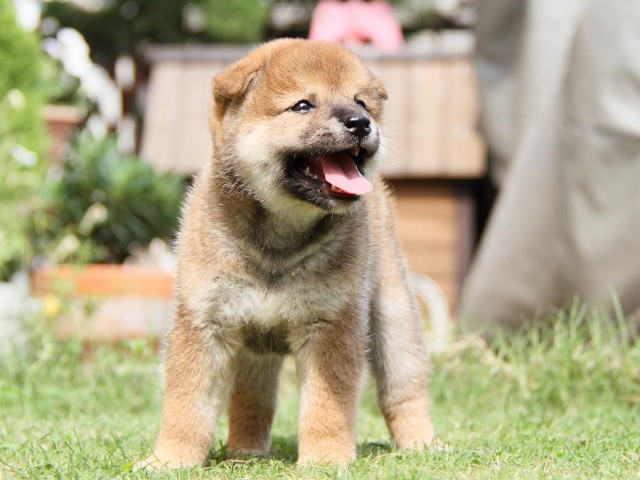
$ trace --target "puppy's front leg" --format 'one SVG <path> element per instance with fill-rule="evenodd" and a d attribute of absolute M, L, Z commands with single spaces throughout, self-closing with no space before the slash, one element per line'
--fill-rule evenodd
<path fill-rule="evenodd" d="M 233 385 L 235 352 L 222 336 L 206 329 L 194 328 L 188 318 L 179 318 L 169 338 L 165 374 L 166 387 L 161 430 L 152 455 L 142 465 L 152 469 L 165 468 L 178 468 L 200 464 L 207 458 L 218 418 L 226 403 Z"/>
<path fill-rule="evenodd" d="M 337 326 L 327 325 L 311 336 L 299 351 L 295 352 L 296 364 L 300 387 L 299 450 L 298 464 L 318 463 L 345 464 L 356 459 L 355 419 L 362 374 L 365 363 L 365 338 L 357 329 L 357 321 L 343 323 Z"/>
<path fill-rule="evenodd" d="M 412 295 L 405 281 L 400 280 L 384 283 L 381 287 L 372 319 L 372 348 L 370 352 L 377 384 L 378 400 L 390 432 L 394 440 L 399 448 L 421 449 L 433 445 L 435 437 L 429 413 L 429 395 L 428 391 L 429 361 L 423 339 L 423 334 L 420 321 Z"/>

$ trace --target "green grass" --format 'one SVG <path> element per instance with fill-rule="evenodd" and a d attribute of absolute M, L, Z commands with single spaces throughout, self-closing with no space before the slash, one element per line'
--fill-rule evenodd
<path fill-rule="evenodd" d="M 22 354 L 5 355 L 0 361 L 0 478 L 386 478 L 390 479 L 445 478 L 631 478 L 640 476 L 640 343 L 630 342 L 623 321 L 611 327 L 596 313 L 577 307 L 567 312 L 558 312 L 547 327 L 496 342 L 489 348 L 478 340 L 460 339 L 434 356 L 432 381 L 433 417 L 440 438 L 450 446 L 450 450 L 407 454 L 393 449 L 369 383 L 364 393 L 358 427 L 359 461 L 344 470 L 326 467 L 300 468 L 295 466 L 297 399 L 293 368 L 288 362 L 283 375 L 279 408 L 274 428 L 272 458 L 242 462 L 223 462 L 226 419 L 222 420 L 219 437 L 213 444 L 213 466 L 166 473 L 132 472 L 132 464 L 149 453 L 159 426 L 161 401 L 158 378 L 158 357 L 148 341 L 133 341 L 116 346 L 95 346 L 89 352 L 77 341 L 62 343 L 45 334 L 37 334 Z"/>

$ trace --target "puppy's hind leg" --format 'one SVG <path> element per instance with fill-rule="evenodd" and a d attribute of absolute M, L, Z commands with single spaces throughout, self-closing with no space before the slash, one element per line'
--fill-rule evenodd
<path fill-rule="evenodd" d="M 429 412 L 429 395 L 428 390 L 429 362 L 424 343 L 422 330 L 414 299 L 405 281 L 385 282 L 381 287 L 373 309 L 372 328 L 372 344 L 370 354 L 377 383 L 378 401 L 392 437 L 399 448 L 421 449 L 433 445 L 435 438 Z"/>
<path fill-rule="evenodd" d="M 283 357 L 274 355 L 263 355 L 259 356 L 249 353 L 243 353 L 239 359 L 237 374 L 234 388 L 229 407 L 229 435 L 227 451 L 227 458 L 242 458 L 248 456 L 265 456 L 269 453 L 271 428 L 276 406 L 279 373 L 282 365 Z"/>

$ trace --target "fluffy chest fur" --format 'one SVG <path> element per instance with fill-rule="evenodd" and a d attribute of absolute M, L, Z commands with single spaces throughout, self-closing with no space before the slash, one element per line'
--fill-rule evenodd
<path fill-rule="evenodd" d="M 289 280 L 285 287 L 272 289 L 259 284 L 253 284 L 239 278 L 229 277 L 218 277 L 211 280 L 197 289 L 192 291 L 188 298 L 190 308 L 198 314 L 200 324 L 207 324 L 213 322 L 230 327 L 238 327 L 251 324 L 264 328 L 276 327 L 285 324 L 308 323 L 323 318 L 330 318 L 334 316 L 349 303 L 353 301 L 353 288 L 344 289 L 337 281 L 313 282 L 306 278 Z"/>
<path fill-rule="evenodd" d="M 265 217 L 265 213 L 259 210 L 251 211 L 247 204 L 228 202 L 214 213 L 198 205 L 198 196 L 187 209 L 187 219 L 179 249 L 183 260 L 180 270 L 179 286 L 188 284 L 188 291 L 179 292 L 194 315 L 195 322 L 202 328 L 214 325 L 228 333 L 238 332 L 247 327 L 261 331 L 284 329 L 289 332 L 308 329 L 311 325 L 334 321 L 344 309 L 359 310 L 362 323 L 367 321 L 367 311 L 373 284 L 370 257 L 375 255 L 377 246 L 371 238 L 367 222 L 367 209 L 363 208 L 352 218 L 326 216 L 309 223 L 307 228 L 280 228 L 285 220 L 278 221 Z"/>

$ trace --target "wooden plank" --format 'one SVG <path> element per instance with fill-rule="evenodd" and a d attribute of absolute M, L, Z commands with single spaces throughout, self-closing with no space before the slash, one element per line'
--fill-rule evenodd
<path fill-rule="evenodd" d="M 392 178 L 474 177 L 484 172 L 484 149 L 475 128 L 477 101 L 471 64 L 467 58 L 457 60 L 400 57 L 369 60 L 370 68 L 385 81 L 389 94 L 384 129 L 387 133 L 387 159 L 382 168 L 385 175 Z M 195 173 L 210 154 L 209 134 L 210 88 L 211 77 L 230 63 L 231 59 L 208 60 L 206 56 L 197 61 L 183 60 L 175 55 L 164 58 L 161 54 L 151 70 L 141 152 L 158 169 L 184 173 Z"/>
<path fill-rule="evenodd" d="M 448 74 L 449 96 L 448 109 L 444 112 L 442 117 L 448 127 L 443 139 L 444 145 L 444 152 L 446 160 L 443 165 L 442 172 L 445 176 L 454 177 L 478 177 L 484 174 L 485 166 L 484 144 L 476 127 L 478 115 L 478 103 L 474 71 L 472 65 L 467 61 L 455 60 L 449 62 Z"/>
<path fill-rule="evenodd" d="M 443 153 L 443 134 L 445 125 L 441 120 L 441 113 L 445 106 L 445 94 L 446 90 L 445 77 L 445 68 L 442 62 L 413 62 L 407 66 L 410 80 L 409 89 L 411 93 L 412 101 L 407 105 L 406 126 L 408 134 L 409 162 L 407 166 L 407 173 L 411 176 L 429 176 L 435 174 L 442 169 L 444 160 Z"/>
<path fill-rule="evenodd" d="M 184 103 L 184 120 L 179 127 L 180 134 L 178 139 L 179 145 L 179 156 L 176 160 L 175 168 L 179 171 L 199 171 L 210 156 L 211 152 L 210 119 L 210 114 L 212 106 L 211 87 L 212 72 L 207 64 L 192 63 L 183 65 L 184 71 L 184 81 L 183 85 L 185 89 L 181 99 Z"/>
<path fill-rule="evenodd" d="M 211 81 L 213 76 L 225 68 L 227 64 L 189 63 L 162 64 L 153 68 L 149 86 L 149 94 L 143 134 L 142 156 L 159 170 L 185 174 L 197 173 L 211 155 L 210 116 L 212 99 L 211 94 Z"/>
<path fill-rule="evenodd" d="M 182 92 L 182 65 L 178 62 L 165 62 L 154 66 L 151 72 L 146 103 L 145 120 L 143 127 L 141 154 L 142 158 L 149 162 L 160 171 L 171 170 L 172 163 L 178 153 L 177 147 L 176 128 L 184 123 L 181 114 L 181 102 L 176 101 L 176 92 Z"/>
<path fill-rule="evenodd" d="M 388 93 L 389 99 L 385 106 L 383 129 L 385 142 L 382 147 L 386 149 L 386 156 L 383 166 L 384 172 L 397 175 L 401 174 L 406 168 L 403 162 L 407 155 L 407 139 L 406 124 L 403 120 L 406 113 L 406 103 L 411 100 L 406 85 L 405 70 L 402 63 L 396 62 L 390 62 L 381 64 L 371 65 L 372 71 L 379 76 L 384 83 Z"/>

